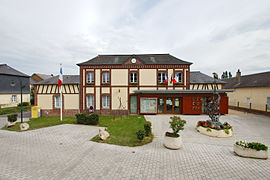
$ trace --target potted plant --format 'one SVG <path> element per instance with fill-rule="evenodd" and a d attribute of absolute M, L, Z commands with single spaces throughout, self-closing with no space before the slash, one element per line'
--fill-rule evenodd
<path fill-rule="evenodd" d="M 165 133 L 164 142 L 164 146 L 169 149 L 180 149 L 182 146 L 182 139 L 180 135 L 177 133 L 181 130 L 184 130 L 184 126 L 186 123 L 186 121 L 181 119 L 180 117 L 174 116 L 169 118 L 172 120 L 168 123 L 170 123 L 170 128 L 172 128 L 173 132 L 167 132 Z"/>
<path fill-rule="evenodd" d="M 258 158 L 263 159 L 267 159 L 268 157 L 268 147 L 265 145 L 261 143 L 257 142 L 253 142 L 237 141 L 234 145 L 234 151 L 238 156 L 247 157 Z"/>

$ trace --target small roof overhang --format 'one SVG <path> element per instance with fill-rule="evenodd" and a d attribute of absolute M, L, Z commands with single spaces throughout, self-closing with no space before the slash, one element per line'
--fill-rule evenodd
<path fill-rule="evenodd" d="M 215 91 L 211 90 L 135 90 L 134 92 L 138 94 L 144 94 L 142 93 L 147 94 L 171 94 L 188 93 L 212 93 Z M 221 93 L 234 92 L 234 90 L 220 89 L 221 90 L 216 90 L 217 93 Z"/>

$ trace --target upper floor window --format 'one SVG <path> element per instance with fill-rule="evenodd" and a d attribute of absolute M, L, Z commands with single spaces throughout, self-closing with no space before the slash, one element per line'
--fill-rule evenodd
<path fill-rule="evenodd" d="M 176 72 L 175 75 L 175 82 L 178 83 L 182 83 L 183 81 L 183 79 L 182 72 Z"/>
<path fill-rule="evenodd" d="M 54 96 L 54 107 L 56 108 L 60 108 L 60 96 L 58 95 L 56 96 Z"/>
<path fill-rule="evenodd" d="M 110 73 L 108 72 L 103 72 L 102 75 L 102 83 L 110 83 Z"/>
<path fill-rule="evenodd" d="M 110 96 L 108 95 L 102 95 L 102 108 L 105 109 L 109 109 L 110 107 Z"/>
<path fill-rule="evenodd" d="M 168 77 L 166 72 L 158 72 L 158 83 L 161 84 L 167 84 L 168 82 Z"/>
<path fill-rule="evenodd" d="M 130 83 L 137 83 L 138 81 L 138 79 L 137 72 L 130 72 Z"/>
<path fill-rule="evenodd" d="M 94 83 L 94 72 L 87 72 L 86 81 L 88 83 Z"/>
<path fill-rule="evenodd" d="M 91 105 L 92 106 L 94 107 L 94 95 L 87 95 L 86 98 L 86 105 L 88 109 Z"/>

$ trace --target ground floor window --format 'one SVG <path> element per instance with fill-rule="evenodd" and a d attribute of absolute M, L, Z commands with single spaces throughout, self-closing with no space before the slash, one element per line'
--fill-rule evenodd
<path fill-rule="evenodd" d="M 270 97 L 267 97 L 267 108 L 270 109 Z"/>
<path fill-rule="evenodd" d="M 130 96 L 130 113 L 135 114 L 137 113 L 137 96 Z"/>
<path fill-rule="evenodd" d="M 86 98 L 86 103 L 88 109 L 91 105 L 92 106 L 94 107 L 94 95 L 87 95 Z"/>
<path fill-rule="evenodd" d="M 105 109 L 109 109 L 110 107 L 110 96 L 108 95 L 102 95 L 102 108 Z"/>
<path fill-rule="evenodd" d="M 149 114 L 153 114 L 157 113 L 157 98 L 141 98 L 140 101 L 140 112 L 143 113 Z"/>
<path fill-rule="evenodd" d="M 55 96 L 54 99 L 54 104 L 55 108 L 60 108 L 60 96 L 58 95 L 59 96 Z"/>
<path fill-rule="evenodd" d="M 17 100 L 17 95 L 12 95 L 12 102 L 16 102 Z"/>

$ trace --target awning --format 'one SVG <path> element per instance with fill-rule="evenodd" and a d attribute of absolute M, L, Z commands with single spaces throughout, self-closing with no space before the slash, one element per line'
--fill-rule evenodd
<path fill-rule="evenodd" d="M 135 90 L 134 92 L 138 94 L 172 94 L 189 93 L 212 93 L 215 91 L 211 90 Z M 221 93 L 234 92 L 234 90 L 220 89 L 221 90 L 216 90 L 217 93 Z"/>

